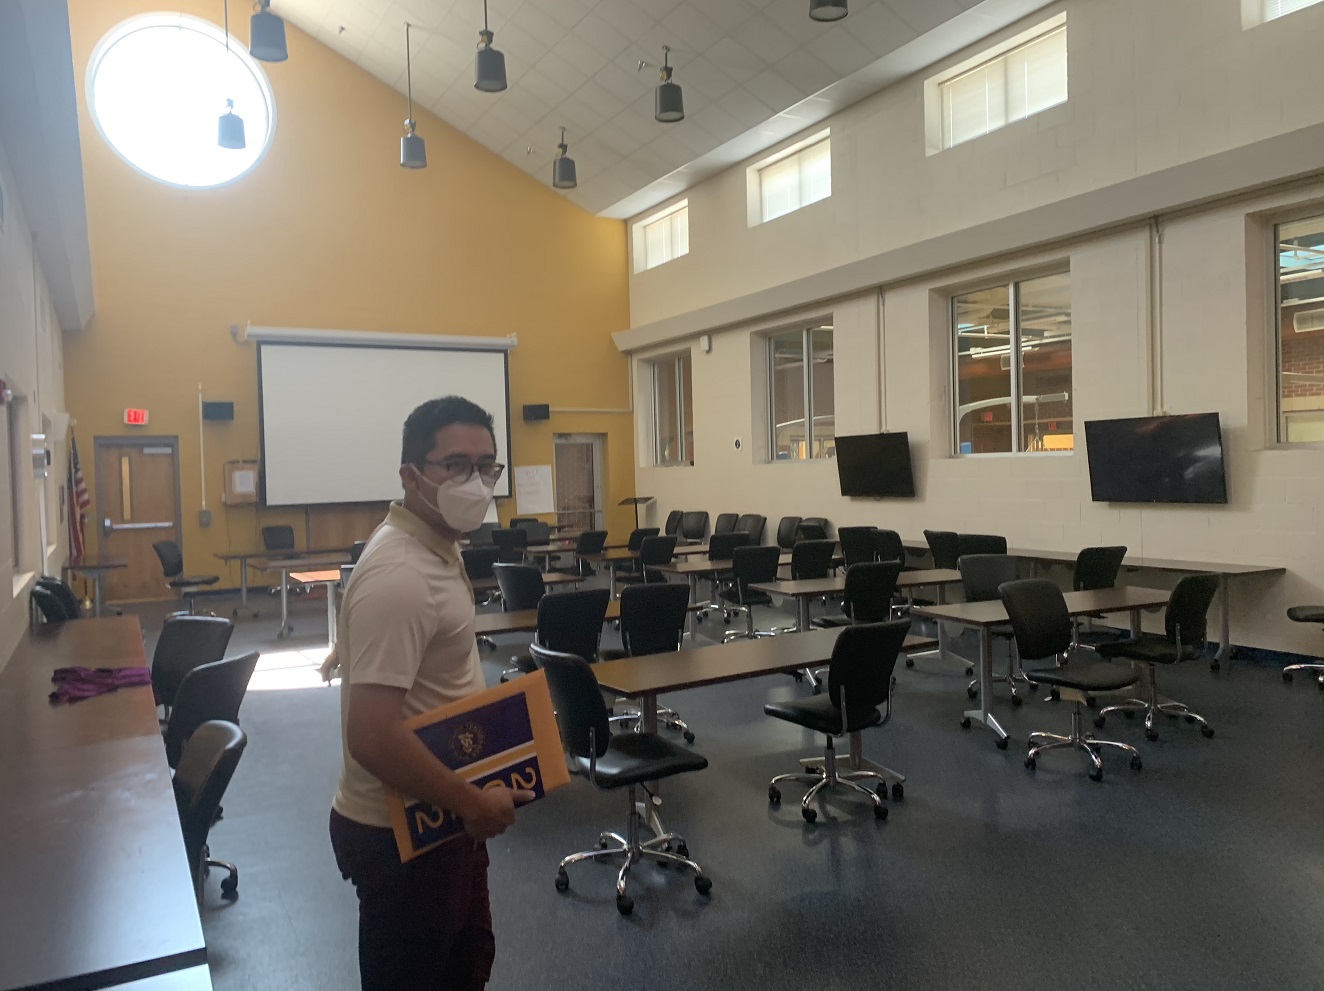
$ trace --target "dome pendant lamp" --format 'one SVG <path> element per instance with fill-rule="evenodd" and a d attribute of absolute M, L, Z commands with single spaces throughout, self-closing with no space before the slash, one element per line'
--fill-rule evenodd
<path fill-rule="evenodd" d="M 226 111 L 218 118 L 218 145 L 223 148 L 236 150 L 245 148 L 246 144 L 245 139 L 244 124 L 242 118 L 234 113 L 234 99 L 226 99 Z M 229 51 L 228 2 L 224 4 L 224 18 L 225 48 L 228 56 Z"/>
<path fill-rule="evenodd" d="M 405 21 L 406 33 L 407 81 L 408 116 L 404 122 L 407 133 L 400 139 L 400 163 L 403 168 L 418 169 L 426 168 L 427 163 L 424 139 L 415 134 L 415 123 L 412 107 L 412 72 L 409 33 L 411 25 Z"/>
<path fill-rule="evenodd" d="M 848 16 L 848 0 L 810 0 L 810 7 L 809 14 L 810 18 L 816 21 L 829 22 L 840 20 Z"/>
<path fill-rule="evenodd" d="M 475 61 L 475 89 L 484 92 L 500 92 L 507 89 L 507 81 L 504 54 L 491 47 L 494 39 L 493 33 L 488 26 L 488 13 L 487 0 L 484 0 L 484 28 L 479 33 L 479 41 Z"/>
<path fill-rule="evenodd" d="M 664 63 L 660 72 L 661 81 L 655 92 L 655 120 L 664 123 L 680 122 L 685 118 L 682 88 L 671 80 L 672 70 L 669 64 L 670 47 L 665 45 L 661 47 L 664 53 Z"/>
<path fill-rule="evenodd" d="M 281 62 L 289 59 L 285 33 L 285 23 L 280 17 L 270 12 L 270 0 L 256 0 L 255 11 L 250 18 L 250 54 L 253 58 L 267 62 Z"/>
<path fill-rule="evenodd" d="M 568 157 L 568 147 L 565 141 L 565 128 L 561 126 L 561 140 L 558 146 L 558 152 L 553 162 L 553 187 L 559 189 L 572 189 L 577 187 L 576 165 L 573 159 Z"/>

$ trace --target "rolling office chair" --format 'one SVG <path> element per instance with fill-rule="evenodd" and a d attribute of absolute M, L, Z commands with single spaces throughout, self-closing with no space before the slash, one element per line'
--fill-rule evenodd
<path fill-rule="evenodd" d="M 752 542 L 749 533 L 738 530 L 727 534 L 715 534 L 709 539 L 709 562 L 731 561 L 734 550 L 738 547 L 747 546 Z M 711 597 L 709 603 L 696 613 L 696 620 L 703 622 L 711 611 L 722 611 L 724 621 L 728 618 L 725 605 L 719 598 L 719 591 L 724 583 L 729 582 L 732 576 L 730 570 L 713 573 L 711 577 Z"/>
<path fill-rule="evenodd" d="M 1000 597 L 999 590 L 1002 584 L 1019 580 L 1019 559 L 1003 554 L 966 554 L 958 560 L 966 602 L 997 601 Z M 1003 682 L 1010 686 L 1012 706 L 1020 706 L 1023 702 L 1016 683 L 1027 679 L 1021 670 L 1016 652 L 1014 631 L 1010 624 L 999 624 L 990 630 L 993 637 L 1004 639 L 1008 645 L 1007 673 L 1003 676 L 992 675 L 991 683 Z M 979 680 L 978 676 L 967 685 L 968 698 L 977 698 L 979 693 Z"/>
<path fill-rule="evenodd" d="M 246 746 L 246 736 L 234 722 L 211 720 L 199 725 L 188 740 L 178 761 L 173 778 L 173 787 L 190 870 L 198 903 L 202 901 L 204 879 L 210 866 L 225 868 L 228 874 L 221 884 L 222 897 L 233 902 L 238 896 L 238 869 L 232 864 L 210 859 L 208 845 L 209 832 L 219 815 L 221 801 Z"/>
<path fill-rule="evenodd" d="M 811 540 L 827 540 L 827 529 L 825 525 L 819 523 L 816 518 L 802 520 L 797 529 L 796 542 Z"/>
<path fill-rule="evenodd" d="M 658 527 L 632 529 L 627 541 L 626 550 L 637 553 L 641 552 L 643 541 L 648 537 L 661 535 Z M 638 559 L 636 558 L 628 562 L 622 562 L 622 566 L 617 566 L 617 573 L 618 577 L 631 574 L 640 575 Z M 675 536 L 674 532 L 666 536 Z M 677 515 L 677 525 L 679 520 Z"/>
<path fill-rule="evenodd" d="M 761 542 L 766 523 L 766 517 L 760 514 L 743 514 L 738 519 L 735 529 L 749 534 L 751 543 L 757 544 Z"/>
<path fill-rule="evenodd" d="M 776 544 L 782 551 L 790 551 L 796 542 L 798 530 L 802 518 L 793 516 L 785 516 L 780 519 L 776 534 Z"/>
<path fill-rule="evenodd" d="M 662 532 L 667 536 L 678 535 L 681 522 L 684 512 L 679 510 L 671 510 L 667 517 Z M 657 535 L 658 531 L 655 528 L 652 535 Z"/>
<path fill-rule="evenodd" d="M 261 537 L 264 550 L 269 551 L 294 550 L 295 546 L 295 534 L 292 525 L 279 525 L 265 526 L 261 528 Z"/>
<path fill-rule="evenodd" d="M 1286 611 L 1289 619 L 1295 622 L 1324 624 L 1324 606 L 1293 606 Z M 1291 664 L 1286 666 L 1282 670 L 1283 681 L 1290 683 L 1293 679 L 1293 672 L 1298 671 L 1309 671 L 1317 675 L 1317 682 L 1320 690 L 1324 692 L 1324 661 Z"/>
<path fill-rule="evenodd" d="M 875 559 L 881 561 L 895 561 L 902 565 L 902 570 L 913 570 L 906 562 L 906 552 L 903 540 L 896 531 L 885 529 L 874 529 L 872 535 L 875 551 Z"/>
<path fill-rule="evenodd" d="M 792 551 L 790 567 L 791 580 L 813 580 L 827 578 L 835 555 L 836 541 L 826 540 L 803 540 L 797 543 Z M 774 633 L 796 632 L 797 626 L 775 628 Z M 811 684 L 817 691 L 818 685 L 817 680 L 812 670 L 808 672 Z"/>
<path fill-rule="evenodd" d="M 474 530 L 470 531 L 468 535 L 470 546 L 473 547 L 487 545 L 491 545 L 493 541 L 491 535 L 493 530 L 501 528 L 499 523 L 484 522 Z"/>
<path fill-rule="evenodd" d="M 176 767 L 185 744 L 199 725 L 213 719 L 239 723 L 238 714 L 260 655 L 256 651 L 198 665 L 189 670 L 180 681 L 174 695 L 171 711 L 163 732 L 165 746 L 169 767 Z"/>
<path fill-rule="evenodd" d="M 903 775 L 885 768 L 838 771 L 834 739 L 849 737 L 851 759 L 862 757 L 861 734 L 864 729 L 885 724 L 892 715 L 896 660 L 910 627 L 909 618 L 890 622 L 854 625 L 842 629 L 833 648 L 829 669 L 827 694 L 764 705 L 765 714 L 820 733 L 827 738 L 820 772 L 814 769 L 778 775 L 769 782 L 768 798 L 771 805 L 778 805 L 782 798 L 779 782 L 796 781 L 811 785 L 801 801 L 801 814 L 807 823 L 815 823 L 818 813 L 810 803 L 825 790 L 843 785 L 871 798 L 875 819 L 886 820 L 889 808 L 883 803 L 890 793 L 895 800 L 904 798 Z M 878 781 L 873 791 L 863 785 L 862 781 Z"/>
<path fill-rule="evenodd" d="M 895 561 L 857 563 L 846 567 L 843 615 L 838 617 L 820 617 L 812 620 L 812 626 L 819 628 L 832 628 L 864 623 L 879 623 L 891 620 L 897 581 L 902 567 Z"/>
<path fill-rule="evenodd" d="M 349 564 L 356 565 L 360 559 L 366 547 L 367 540 L 357 540 L 352 543 L 349 552 Z"/>
<path fill-rule="evenodd" d="M 1108 589 L 1114 587 L 1127 551 L 1126 546 L 1098 546 L 1084 548 L 1079 552 L 1074 566 L 1072 587 L 1074 591 Z M 1079 618 L 1073 617 L 1073 648 L 1095 649 L 1090 643 L 1082 642 Z"/>
<path fill-rule="evenodd" d="M 1005 537 L 987 534 L 958 534 L 957 543 L 958 557 L 967 555 L 986 554 L 1006 555 L 1008 551 L 1008 545 Z"/>
<path fill-rule="evenodd" d="M 958 534 L 950 531 L 938 531 L 924 530 L 923 533 L 930 550 L 933 560 L 933 568 L 938 569 L 956 569 L 960 551 Z"/>
<path fill-rule="evenodd" d="M 602 657 L 636 657 L 678 651 L 682 643 L 689 602 L 688 585 L 678 583 L 629 586 L 620 595 L 620 629 L 623 651 L 604 652 Z M 682 733 L 687 743 L 694 743 L 695 735 L 678 713 L 673 709 L 658 705 L 657 715 L 662 725 Z M 642 729 L 639 708 L 626 706 L 611 718 L 611 722 L 636 721 L 636 729 Z M 617 700 L 618 707 L 625 700 Z"/>
<path fill-rule="evenodd" d="M 188 614 L 195 614 L 195 595 L 204 588 L 216 584 L 219 580 L 219 575 L 201 575 L 185 576 L 183 572 L 183 562 L 181 550 L 176 542 L 167 540 L 156 542 L 152 546 L 161 564 L 167 586 L 186 601 Z"/>
<path fill-rule="evenodd" d="M 713 524 L 712 535 L 717 535 L 730 533 L 737 529 L 737 525 L 739 518 L 739 514 L 731 513 L 722 513 L 717 515 Z"/>
<path fill-rule="evenodd" d="M 591 662 L 597 660 L 605 615 L 611 598 L 607 588 L 591 588 L 542 596 L 538 603 L 538 623 L 534 642 L 548 650 L 574 654 Z"/>
<path fill-rule="evenodd" d="M 500 549 L 493 544 L 462 548 L 460 552 L 466 574 L 470 581 L 494 578 L 493 566 L 499 561 Z M 483 590 L 474 589 L 473 599 L 476 606 L 487 605 L 500 595 L 499 591 Z M 496 642 L 488 635 L 477 635 L 476 642 L 495 652 Z"/>
<path fill-rule="evenodd" d="M 523 550 L 529 543 L 529 533 L 524 529 L 516 527 L 494 529 L 491 533 L 493 543 L 500 551 L 499 562 L 505 564 L 519 564 L 525 561 Z"/>
<path fill-rule="evenodd" d="M 855 564 L 871 562 L 877 560 L 877 547 L 873 535 L 877 532 L 877 528 L 870 526 L 845 526 L 838 528 L 838 540 L 841 546 L 844 563 L 847 568 Z"/>
<path fill-rule="evenodd" d="M 1129 754 L 1131 769 L 1139 771 L 1143 765 L 1139 753 L 1130 745 L 1116 741 L 1096 739 L 1083 731 L 1083 706 L 1091 704 L 1094 694 L 1128 688 L 1138 682 L 1137 672 L 1123 666 L 1099 663 L 1062 665 L 1062 658 L 1072 649 L 1072 624 L 1064 598 L 1055 583 L 1044 579 L 1028 579 L 1006 582 L 999 588 L 999 596 L 1008 614 L 1020 657 L 1033 661 L 1052 658 L 1058 663 L 1054 668 L 1030 670 L 1026 673 L 1031 685 L 1045 684 L 1057 689 L 1059 696 L 1073 703 L 1070 736 L 1037 731 L 1029 733 L 1025 767 L 1036 769 L 1038 756 L 1042 751 L 1069 747 L 1085 752 L 1092 762 L 1091 779 L 1101 781 L 1103 775 L 1102 748 L 1112 747 Z"/>
<path fill-rule="evenodd" d="M 501 595 L 503 613 L 537 608 L 545 594 L 545 586 L 542 573 L 536 567 L 526 564 L 511 564 L 498 562 L 491 565 L 492 574 L 496 579 Z M 522 654 L 511 656 L 511 665 L 500 674 L 500 681 L 505 683 L 510 677 L 535 671 L 536 666 L 530 656 Z"/>
<path fill-rule="evenodd" d="M 719 596 L 726 603 L 728 612 L 744 614 L 747 628 L 743 631 L 727 631 L 723 636 L 723 644 L 738 639 L 751 639 L 776 635 L 774 631 L 759 631 L 754 628 L 753 606 L 758 605 L 772 605 L 772 599 L 768 594 L 748 588 L 750 584 L 776 581 L 781 551 L 779 547 L 768 545 L 748 545 L 735 548 L 732 555 L 732 582 L 730 587 L 721 590 Z"/>
<path fill-rule="evenodd" d="M 553 569 L 559 573 L 565 573 L 577 575 L 585 578 L 593 576 L 596 572 L 590 563 L 583 556 L 602 553 L 609 531 L 601 530 L 591 530 L 580 533 L 576 540 L 574 551 L 575 556 L 573 566 Z"/>
<path fill-rule="evenodd" d="M 708 535 L 709 517 L 707 511 L 688 511 L 682 514 L 679 530 L 679 535 L 685 543 L 695 543 L 702 542 Z"/>
<path fill-rule="evenodd" d="M 513 528 L 523 529 L 527 535 L 527 545 L 537 545 L 550 543 L 551 529 L 549 524 L 535 518 L 516 518 L 511 520 L 510 525 Z"/>
<path fill-rule="evenodd" d="M 659 583 L 667 581 L 666 575 L 656 570 L 658 566 L 668 564 L 672 561 L 677 540 L 676 536 L 650 536 L 642 540 L 637 561 L 638 573 L 618 575 L 618 584 L 640 583 Z"/>
<path fill-rule="evenodd" d="M 801 520 L 801 527 L 808 525 L 813 528 L 817 528 L 822 531 L 822 536 L 801 534 L 801 539 L 826 539 L 831 536 L 831 524 L 826 518 L 820 517 L 806 517 Z M 818 531 L 812 531 L 815 535 Z"/>
<path fill-rule="evenodd" d="M 57 577 L 44 575 L 36 578 L 35 585 L 49 590 L 61 603 L 68 619 L 76 619 L 81 617 L 81 607 L 75 594 L 69 584 Z"/>
<path fill-rule="evenodd" d="M 569 889 L 568 867 L 581 861 L 625 857 L 616 879 L 616 906 L 621 915 L 630 915 L 635 904 L 625 891 L 630 868 L 644 859 L 684 866 L 693 871 L 695 888 L 702 895 L 708 895 L 712 883 L 697 863 L 690 859 L 687 845 L 682 835 L 668 832 L 643 842 L 640 835 L 643 818 L 639 810 L 637 788 L 645 783 L 707 768 L 708 762 L 704 757 L 652 733 L 611 734 L 606 705 L 590 665 L 582 657 L 551 651 L 533 643 L 530 650 L 544 672 L 557 716 L 562 740 L 572 760 L 595 787 L 606 790 L 628 788 L 628 818 L 624 835 L 612 832 L 599 833 L 598 848 L 568 855 L 559 862 L 554 887 L 562 893 Z"/>
<path fill-rule="evenodd" d="M 1134 698 L 1103 708 L 1094 720 L 1096 727 L 1104 726 L 1108 714 L 1118 711 L 1129 717 L 1138 712 L 1145 712 L 1145 735 L 1151 742 L 1159 737 L 1154 727 L 1154 715 L 1161 713 L 1171 718 L 1182 717 L 1189 723 L 1199 723 L 1201 734 L 1207 738 L 1214 736 L 1214 730 L 1203 717 L 1181 702 L 1159 701 L 1155 681 L 1155 667 L 1160 664 L 1170 665 L 1201 656 L 1206 645 L 1207 629 L 1207 612 L 1218 589 L 1218 576 L 1211 574 L 1184 576 L 1174 588 L 1165 612 L 1165 634 L 1143 634 L 1138 637 L 1100 644 L 1095 648 L 1100 657 L 1107 659 L 1120 658 L 1137 662 L 1143 679 L 1146 699 Z"/>
<path fill-rule="evenodd" d="M 234 627 L 233 622 L 227 618 L 183 615 L 166 620 L 155 645 L 151 666 L 151 680 L 155 704 L 163 707 L 166 723 L 170 718 L 171 710 L 183 679 L 197 666 L 221 660 L 225 655 Z"/>
<path fill-rule="evenodd" d="M 45 623 L 53 623 L 76 619 L 78 615 L 69 613 L 66 606 L 55 592 L 41 585 L 35 584 L 30 591 L 30 603 Z"/>

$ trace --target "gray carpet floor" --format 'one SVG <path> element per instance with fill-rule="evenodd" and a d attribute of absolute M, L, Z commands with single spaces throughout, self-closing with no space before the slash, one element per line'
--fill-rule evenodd
<path fill-rule="evenodd" d="M 1218 731 L 1210 740 L 1183 722 L 1165 722 L 1160 740 L 1148 744 L 1138 721 L 1110 720 L 1106 734 L 1141 747 L 1146 767 L 1138 774 L 1113 757 L 1102 783 L 1088 780 L 1082 754 L 1045 754 L 1034 774 L 1022 766 L 1028 731 L 1067 729 L 1069 708 L 1037 699 L 1014 709 L 1002 689 L 994 710 L 1014 739 L 1008 751 L 996 750 L 991 733 L 957 726 L 967 700 L 962 667 L 924 661 L 899 675 L 895 718 L 866 736 L 865 754 L 908 775 L 905 798 L 879 823 L 863 801 L 835 797 L 813 827 L 802 821 L 794 788 L 780 809 L 766 801 L 767 780 L 821 749 L 820 738 L 762 714 L 764 702 L 806 694 L 809 687 L 780 676 L 685 692 L 668 699 L 688 719 L 710 768 L 665 782 L 663 820 L 681 833 L 714 882 L 709 899 L 698 896 L 688 875 L 644 865 L 633 876 L 634 915 L 623 919 L 614 908 L 614 868 L 590 863 L 572 868 L 569 893 L 553 890 L 558 858 L 592 845 L 599 830 L 624 827 L 625 795 L 599 792 L 581 778 L 521 813 L 516 827 L 490 844 L 492 896 L 498 951 L 491 987 L 500 989 L 877 988 L 1319 989 L 1324 981 L 1324 695 L 1305 677 L 1285 686 L 1276 669 L 1236 661 L 1214 676 L 1203 662 L 1161 672 L 1161 689 L 1203 713 Z M 355 895 L 335 869 L 325 826 L 339 763 L 338 688 L 265 686 L 309 683 L 308 666 L 325 653 L 325 610 L 320 600 L 296 601 L 294 639 L 276 641 L 276 604 L 262 599 L 263 617 L 240 622 L 231 648 L 264 650 L 263 670 L 242 709 L 250 744 L 225 799 L 225 818 L 212 830 L 212 851 L 241 866 L 240 899 L 222 902 L 217 875 L 210 878 L 202 915 L 216 989 L 357 989 Z M 483 662 L 490 682 L 527 637 L 504 637 Z M 760 627 L 786 622 L 789 614 L 766 610 L 757 615 Z M 160 611 L 145 610 L 144 629 L 159 630 Z"/>

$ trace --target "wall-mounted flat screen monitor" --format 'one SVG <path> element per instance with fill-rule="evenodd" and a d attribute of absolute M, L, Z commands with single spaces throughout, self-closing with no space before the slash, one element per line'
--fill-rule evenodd
<path fill-rule="evenodd" d="M 838 469 L 841 495 L 859 497 L 888 497 L 911 498 L 915 496 L 915 490 L 908 434 L 904 431 L 863 435 L 839 436 L 835 438 L 836 452 L 835 458 Z"/>
<path fill-rule="evenodd" d="M 1093 501 L 1101 502 L 1226 504 L 1227 494 L 1219 417 L 1217 413 L 1196 414 L 1089 421 L 1084 424 Z"/>

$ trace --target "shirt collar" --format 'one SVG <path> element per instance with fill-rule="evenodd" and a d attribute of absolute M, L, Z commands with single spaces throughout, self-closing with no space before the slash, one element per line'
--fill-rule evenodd
<path fill-rule="evenodd" d="M 411 535 L 429 550 L 448 563 L 454 564 L 459 561 L 458 547 L 455 542 L 444 538 L 422 519 L 408 509 L 400 502 L 392 502 L 389 507 L 385 523 Z"/>

